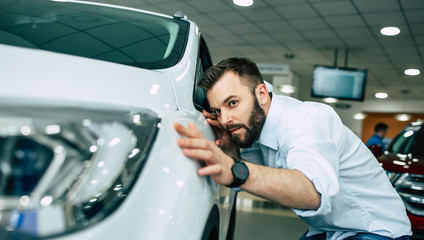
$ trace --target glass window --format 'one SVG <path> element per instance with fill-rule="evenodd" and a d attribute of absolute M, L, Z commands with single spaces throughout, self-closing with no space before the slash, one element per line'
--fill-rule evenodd
<path fill-rule="evenodd" d="M 417 126 L 410 126 L 406 128 L 395 138 L 391 144 L 390 149 L 391 152 L 397 154 L 408 154 L 410 153 L 416 156 L 424 156 L 424 129 L 419 125 Z"/>
<path fill-rule="evenodd" d="M 188 32 L 188 22 L 154 15 L 143 12 L 79 2 L 53 1 L 18 1 L 6 0 L 0 2 L 0 43 L 24 47 L 40 49 L 96 59 L 149 69 L 158 69 L 170 67 L 176 64 L 182 56 L 184 50 Z"/>
<path fill-rule="evenodd" d="M 199 52 L 199 54 L 197 62 L 196 77 L 194 89 L 193 100 L 195 108 L 200 111 L 205 110 L 209 111 L 210 107 L 208 102 L 207 99 L 206 90 L 201 88 L 197 86 L 198 82 L 203 78 L 204 73 L 208 68 L 212 66 L 212 60 L 208 49 L 206 43 L 203 38 L 202 36 L 200 39 Z"/>

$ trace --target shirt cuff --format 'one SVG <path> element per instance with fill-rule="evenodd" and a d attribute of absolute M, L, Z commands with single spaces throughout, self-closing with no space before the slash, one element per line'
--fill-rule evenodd
<path fill-rule="evenodd" d="M 321 196 L 320 203 L 320 207 L 315 210 L 292 209 L 298 216 L 303 217 L 311 217 L 315 216 L 328 214 L 331 210 L 331 202 L 334 196 L 337 194 L 339 187 L 337 182 L 335 183 L 328 182 L 330 179 L 323 177 L 313 177 L 315 176 L 306 170 L 294 168 L 295 169 L 302 172 L 313 184 L 316 190 Z M 317 181 L 317 179 L 321 179 L 321 182 Z M 323 179 L 328 180 L 323 182 Z M 323 189 L 327 187 L 329 189 Z"/>
<path fill-rule="evenodd" d="M 234 187 L 230 189 L 234 190 L 236 192 L 244 192 L 244 190 L 239 187 Z"/>

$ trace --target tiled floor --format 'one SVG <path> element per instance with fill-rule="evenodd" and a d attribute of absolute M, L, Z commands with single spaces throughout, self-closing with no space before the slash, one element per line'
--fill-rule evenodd
<path fill-rule="evenodd" d="M 235 240 L 296 240 L 307 230 L 308 226 L 294 214 L 291 210 L 283 208 L 272 203 L 249 196 L 245 194 L 241 194 L 238 199 L 236 221 Z"/>

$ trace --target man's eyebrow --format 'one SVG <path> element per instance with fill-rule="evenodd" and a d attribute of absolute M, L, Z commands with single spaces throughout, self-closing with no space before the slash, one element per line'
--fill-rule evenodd
<path fill-rule="evenodd" d="M 223 104 L 227 103 L 229 100 L 237 96 L 233 95 L 231 95 L 227 97 L 223 102 Z"/>

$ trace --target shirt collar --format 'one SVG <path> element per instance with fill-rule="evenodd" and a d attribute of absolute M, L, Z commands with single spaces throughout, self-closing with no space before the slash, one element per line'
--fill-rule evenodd
<path fill-rule="evenodd" d="M 258 140 L 259 143 L 275 150 L 279 149 L 278 148 L 278 136 L 277 132 L 280 122 L 282 119 L 281 114 L 282 116 L 283 102 L 278 100 L 278 96 L 274 94 L 273 98 L 272 98 L 269 110 L 265 122 Z"/>

